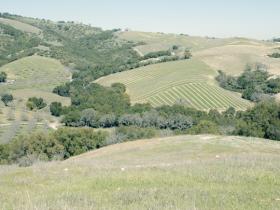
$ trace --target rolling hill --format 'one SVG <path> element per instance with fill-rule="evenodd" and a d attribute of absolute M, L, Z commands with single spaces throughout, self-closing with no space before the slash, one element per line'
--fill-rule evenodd
<path fill-rule="evenodd" d="M 86 209 L 213 209 L 278 209 L 280 200 L 279 143 L 259 139 L 239 137 L 222 137 L 201 135 L 203 136 L 182 136 L 136 141 L 110 146 L 78 156 L 63 162 L 38 163 L 28 168 L 19 168 L 15 166 L 0 166 L 0 209 L 34 209 L 46 210 L 71 209 L 75 210 Z"/>
<path fill-rule="evenodd" d="M 49 124 L 58 120 L 50 114 L 48 108 L 35 112 L 29 111 L 25 105 L 29 97 L 41 97 L 49 104 L 55 101 L 61 102 L 64 105 L 70 105 L 70 99 L 56 95 L 57 94 L 52 93 L 53 88 L 68 81 L 71 76 L 71 72 L 66 68 L 57 60 L 34 55 L 29 57 L 23 58 L 0 67 L 0 72 L 3 71 L 7 73 L 8 77 L 8 83 L 4 84 L 0 84 L 0 95 L 8 92 L 12 94 L 15 99 L 9 107 L 5 107 L 0 101 L 1 112 L 0 113 L 0 143 L 6 143 L 16 136 L 24 133 L 33 131 L 38 129 L 43 130 L 49 129 Z"/>
<path fill-rule="evenodd" d="M 154 51 L 168 50 L 175 45 L 182 46 L 192 51 L 194 57 L 203 61 L 213 69 L 216 70 L 222 70 L 233 75 L 240 74 L 245 68 L 247 64 L 263 63 L 267 65 L 269 69 L 268 70 L 273 74 L 280 75 L 279 66 L 280 68 L 280 63 L 279 59 L 274 59 L 267 56 L 270 53 L 279 51 L 280 44 L 267 41 L 262 41 L 243 38 L 228 38 L 224 39 L 207 37 L 198 37 L 181 34 L 181 35 L 158 33 L 141 32 L 131 31 L 118 33 L 119 38 L 141 43 L 134 48 L 143 55 Z"/>
<path fill-rule="evenodd" d="M 6 24 L 11 26 L 21 31 L 29 33 L 33 33 L 39 35 L 42 31 L 40 29 L 29 24 L 24 23 L 20 21 L 15 20 L 6 18 L 0 18 L 0 23 Z"/>
<path fill-rule="evenodd" d="M 178 61 L 158 64 L 140 68 L 129 71 L 113 74 L 97 80 L 98 83 L 107 86 L 117 82 L 125 84 L 127 88 L 127 92 L 130 96 L 133 103 L 143 103 L 148 102 L 155 107 L 161 105 L 184 104 L 188 106 L 202 110 L 216 109 L 220 110 L 224 110 L 230 107 L 234 107 L 238 110 L 243 110 L 249 107 L 250 103 L 245 100 L 241 99 L 240 95 L 220 88 L 215 82 L 216 72 L 210 68 L 198 59 L 190 59 L 192 60 Z"/>

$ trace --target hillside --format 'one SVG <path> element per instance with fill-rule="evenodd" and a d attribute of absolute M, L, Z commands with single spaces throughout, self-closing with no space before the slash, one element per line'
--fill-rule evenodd
<path fill-rule="evenodd" d="M 0 102 L 1 111 L 0 116 L 0 143 L 7 142 L 19 134 L 36 130 L 42 130 L 49 129 L 49 124 L 57 120 L 56 118 L 52 117 L 47 109 L 42 110 L 38 112 L 33 112 L 27 109 L 26 104 L 28 98 L 35 97 L 41 97 L 49 104 L 55 101 L 61 102 L 64 105 L 69 105 L 70 101 L 68 98 L 62 97 L 52 93 L 53 88 L 68 81 L 71 76 L 71 72 L 58 61 L 57 60 L 34 55 L 29 57 L 23 58 L 0 67 L 0 72 L 6 72 L 8 76 L 8 82 L 5 84 L 0 84 L 0 95 L 8 92 L 14 95 L 14 102 L 10 107 L 6 107 Z"/>
<path fill-rule="evenodd" d="M 40 163 L 28 168 L 19 168 L 15 166 L 0 166 L 0 181 L 1 185 L 0 198 L 0 209 L 37 209 L 46 210 L 71 209 L 75 210 L 84 209 L 205 209 L 278 209 L 280 200 L 279 182 L 280 169 L 279 143 L 259 139 L 236 137 L 224 137 L 201 135 L 203 136 L 180 136 L 131 142 L 110 146 L 78 156 L 63 162 Z"/>
<path fill-rule="evenodd" d="M 174 45 L 182 46 L 192 51 L 194 56 L 195 57 L 203 61 L 213 69 L 216 70 L 222 70 L 232 75 L 240 74 L 248 64 L 262 63 L 267 65 L 271 73 L 274 74 L 280 75 L 279 66 L 280 68 L 280 63 L 279 59 L 274 59 L 267 56 L 270 53 L 279 51 L 280 44 L 264 41 L 242 38 L 228 38 L 224 39 L 207 37 L 197 37 L 181 34 L 181 35 L 158 33 L 139 32 L 131 31 L 119 33 L 119 38 L 122 39 L 138 42 L 142 44 L 134 48 L 142 54 L 146 54 L 153 51 L 169 50 Z"/>
<path fill-rule="evenodd" d="M 243 99 L 237 94 L 220 88 L 215 82 L 216 72 L 197 59 L 190 59 L 192 60 L 181 61 L 177 61 L 153 65 L 111 75 L 97 80 L 98 83 L 107 86 L 117 82 L 125 84 L 127 88 L 127 92 L 130 96 L 133 103 L 140 103 L 149 102 L 155 107 L 163 105 L 182 104 L 202 110 L 216 109 L 220 110 L 224 110 L 231 106 L 239 110 L 243 110 L 249 107 L 250 103 Z"/>

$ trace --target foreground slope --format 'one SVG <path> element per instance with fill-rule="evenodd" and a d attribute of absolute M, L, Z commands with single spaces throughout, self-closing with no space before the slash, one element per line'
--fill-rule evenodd
<path fill-rule="evenodd" d="M 181 136 L 131 142 L 106 147 L 68 160 L 63 162 L 41 163 L 28 168 L 19 168 L 15 166 L 0 166 L 0 209 L 53 209 L 163 209 L 278 209 L 280 202 L 280 156 L 279 152 L 280 146 L 279 142 L 240 137 L 220 137 L 204 135 L 200 136 Z"/>
<path fill-rule="evenodd" d="M 210 68 L 198 59 L 190 59 L 192 60 L 187 60 L 172 62 L 158 64 L 140 68 L 134 70 L 118 73 L 101 78 L 97 82 L 102 85 L 109 86 L 114 83 L 119 82 L 126 85 L 128 94 L 130 95 L 132 103 L 143 103 L 148 102 L 155 107 L 163 105 L 170 105 L 178 103 L 202 110 L 216 109 L 220 110 L 224 110 L 230 107 L 233 107 L 238 110 L 243 110 L 249 107 L 250 103 L 245 100 L 241 99 L 240 95 L 220 88 L 215 82 L 216 72 Z"/>

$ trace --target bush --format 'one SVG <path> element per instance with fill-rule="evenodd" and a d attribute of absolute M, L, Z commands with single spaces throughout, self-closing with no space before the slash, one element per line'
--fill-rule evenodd
<path fill-rule="evenodd" d="M 188 133 L 193 134 L 219 134 L 219 130 L 218 125 L 213 122 L 204 120 L 200 122 L 199 123 L 188 130 Z"/>
<path fill-rule="evenodd" d="M 43 98 L 39 98 L 33 97 L 31 98 L 29 98 L 26 104 L 27 108 L 30 108 L 28 109 L 33 110 L 38 109 L 38 110 L 42 109 L 48 105 L 44 102 Z"/>
<path fill-rule="evenodd" d="M 268 55 L 269 57 L 276 58 L 280 58 L 280 53 L 275 53 Z"/>
<path fill-rule="evenodd" d="M 116 91 L 121 94 L 124 94 L 126 91 L 126 86 L 123 84 L 119 83 L 115 83 L 110 86 Z"/>
<path fill-rule="evenodd" d="M 156 130 L 151 128 L 141 128 L 133 126 L 129 127 L 122 127 L 116 128 L 116 135 L 122 137 L 122 141 L 127 141 L 139 139 L 147 139 L 152 138 L 156 136 Z"/>
<path fill-rule="evenodd" d="M 53 116 L 57 116 L 57 117 L 61 115 L 63 110 L 62 108 L 62 104 L 59 102 L 52 102 L 50 105 L 50 111 Z"/>
<path fill-rule="evenodd" d="M 3 95 L 2 95 L 1 99 L 5 106 L 8 106 L 9 103 L 13 101 L 13 95 L 9 94 L 5 94 Z"/>
<path fill-rule="evenodd" d="M 50 160 L 54 157 L 56 156 L 64 153 L 64 148 L 62 144 L 55 138 L 53 138 L 47 134 L 42 132 L 37 132 L 39 133 L 34 133 L 30 135 L 20 136 L 18 137 L 10 143 L 9 160 L 12 162 L 17 162 L 24 157 L 31 155 L 38 157 L 43 157 L 48 160 Z"/>
<path fill-rule="evenodd" d="M 64 147 L 64 159 L 68 158 L 72 156 L 81 154 L 90 150 L 96 149 L 102 147 L 105 143 L 106 138 L 108 133 L 104 132 L 96 132 L 92 129 L 84 129 L 78 128 L 80 129 L 72 128 L 63 128 L 55 132 L 53 137 Z"/>
<path fill-rule="evenodd" d="M 107 132 L 96 132 L 92 129 L 85 129 L 63 128 L 51 133 L 36 132 L 29 135 L 20 136 L 13 140 L 7 145 L 0 145 L 0 164 L 9 163 L 17 163 L 21 166 L 31 166 L 34 162 L 39 161 L 66 159 L 74 155 L 78 155 L 85 152 L 98 148 L 105 145 L 105 141 L 107 137 Z"/>
<path fill-rule="evenodd" d="M 61 96 L 65 97 L 69 97 L 70 95 L 70 84 L 68 83 L 64 84 L 66 85 L 61 85 L 54 88 L 53 93 L 54 93 Z"/>
<path fill-rule="evenodd" d="M 2 83 L 6 82 L 7 78 L 7 74 L 4 72 L 0 72 L 0 83 Z"/>
<path fill-rule="evenodd" d="M 171 56 L 171 52 L 169 51 L 158 51 L 156 52 L 151 52 L 147 54 L 143 57 L 144 60 L 152 58 L 156 58 L 164 56 Z"/>

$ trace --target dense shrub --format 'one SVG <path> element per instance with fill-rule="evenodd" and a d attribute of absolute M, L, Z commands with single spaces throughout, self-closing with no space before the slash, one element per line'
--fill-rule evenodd
<path fill-rule="evenodd" d="M 102 132 L 100 131 L 96 132 L 91 129 L 87 129 L 63 128 L 64 129 L 60 129 L 54 133 L 53 138 L 57 140 L 64 148 L 64 154 L 63 158 L 68 158 L 72 156 L 81 154 L 90 150 L 96 149 L 101 147 L 105 144 L 105 140 L 107 136 L 107 132 Z"/>
<path fill-rule="evenodd" d="M 78 155 L 82 153 L 86 152 L 90 150 L 96 149 L 104 145 L 107 137 L 107 132 L 96 132 L 91 129 L 85 129 L 63 128 L 51 133 L 36 132 L 28 135 L 20 136 L 13 140 L 8 144 L 4 145 L 0 145 L 0 163 L 18 163 L 22 166 L 27 166 L 32 165 L 35 161 L 40 160 L 51 160 L 66 159 L 74 155 Z"/>
<path fill-rule="evenodd" d="M 50 111 L 53 116 L 57 116 L 57 117 L 61 115 L 63 110 L 62 105 L 60 102 L 52 102 L 50 105 Z"/>
<path fill-rule="evenodd" d="M 276 58 L 280 58 L 280 53 L 273 53 L 267 56 L 270 56 L 268 57 Z"/>
<path fill-rule="evenodd" d="M 127 141 L 139 139 L 146 139 L 155 137 L 156 133 L 155 129 L 151 128 L 141 128 L 133 126 L 127 127 L 123 127 L 123 126 L 116 129 L 116 135 L 117 135 L 122 138 L 122 141 Z"/>
<path fill-rule="evenodd" d="M 220 74 L 216 78 L 220 85 L 222 87 L 229 90 L 240 92 L 242 93 L 242 97 L 245 99 L 257 102 L 262 100 L 268 98 L 269 94 L 275 94 L 280 92 L 280 78 L 269 79 L 270 76 L 266 69 L 265 65 L 258 64 L 254 70 L 249 66 L 241 75 L 237 77 L 229 76 L 221 71 L 217 72 Z"/>
<path fill-rule="evenodd" d="M 0 83 L 2 83 L 6 82 L 7 78 L 7 74 L 4 72 L 0 72 Z"/>
<path fill-rule="evenodd" d="M 151 52 L 145 55 L 144 56 L 143 58 L 144 60 L 152 58 L 156 58 L 164 56 L 171 56 L 171 52 L 169 51 L 159 51 L 155 52 Z"/>
<path fill-rule="evenodd" d="M 5 104 L 3 105 L 8 106 L 9 103 L 13 101 L 13 95 L 9 94 L 5 94 L 1 96 L 1 101 Z"/>
<path fill-rule="evenodd" d="M 55 93 L 61 96 L 65 97 L 69 97 L 70 95 L 70 85 L 71 84 L 67 83 L 66 84 L 58 86 L 53 89 L 53 93 Z"/>
<path fill-rule="evenodd" d="M 29 98 L 26 104 L 27 108 L 29 108 L 31 110 L 35 110 L 35 109 L 39 110 L 44 108 L 48 105 L 44 102 L 43 98 L 31 97 L 33 98 Z"/>

